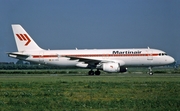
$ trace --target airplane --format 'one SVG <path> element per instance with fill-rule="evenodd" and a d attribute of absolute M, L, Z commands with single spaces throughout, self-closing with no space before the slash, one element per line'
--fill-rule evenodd
<path fill-rule="evenodd" d="M 152 67 L 157 66 L 161 66 L 173 63 L 175 61 L 174 58 L 168 55 L 163 51 L 158 49 L 145 48 L 141 48 L 115 49 L 77 49 L 77 48 L 73 50 L 51 50 L 49 49 L 47 50 L 40 48 L 27 32 L 24 29 L 21 25 L 17 24 L 12 24 L 12 28 L 17 47 L 18 51 L 19 52 L 11 52 L 7 53 L 9 57 L 26 61 L 33 62 L 40 64 L 51 65 L 63 67 L 72 67 L 87 68 L 91 70 L 88 73 L 88 75 L 100 75 L 100 70 L 105 71 L 103 72 L 118 73 L 126 72 L 128 67 L 149 67 L 149 72 L 148 70 L 149 75 L 153 75 Z M 96 71 L 92 70 L 96 69 Z"/>

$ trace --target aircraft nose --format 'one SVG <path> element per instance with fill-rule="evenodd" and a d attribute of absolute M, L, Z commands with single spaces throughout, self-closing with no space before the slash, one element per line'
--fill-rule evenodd
<path fill-rule="evenodd" d="M 169 58 L 167 60 L 168 63 L 170 64 L 175 62 L 175 59 L 173 57 L 169 56 Z"/>

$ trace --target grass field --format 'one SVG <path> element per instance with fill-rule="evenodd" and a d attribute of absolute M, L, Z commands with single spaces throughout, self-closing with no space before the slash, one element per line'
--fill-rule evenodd
<path fill-rule="evenodd" d="M 0 79 L 0 111 L 33 111 L 31 110 L 39 111 L 47 111 L 51 110 L 56 111 L 115 111 L 123 110 L 130 111 L 157 111 L 161 110 L 178 111 L 180 110 L 180 74 L 156 74 L 152 76 L 143 73 L 137 74 L 130 73 L 126 74 L 104 74 L 100 76 L 88 76 L 81 74 L 2 74 L 1 72 Z"/>

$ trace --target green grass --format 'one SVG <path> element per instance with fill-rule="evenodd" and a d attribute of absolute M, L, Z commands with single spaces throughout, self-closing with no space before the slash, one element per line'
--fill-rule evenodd
<path fill-rule="evenodd" d="M 49 69 L 45 69 L 29 70 L 20 70 L 16 69 L 18 70 L 0 70 L 0 74 L 78 74 L 87 75 L 87 74 L 89 70 L 90 69 L 53 69 L 55 70 Z M 173 68 L 162 68 L 156 67 L 158 68 L 153 68 L 153 72 L 159 74 L 161 73 L 162 74 L 166 73 L 171 74 L 180 74 L 180 69 L 176 69 L 176 70 Z M 144 74 L 148 72 L 148 68 L 143 68 L 144 67 L 140 68 L 128 68 L 128 71 L 125 73 L 131 74 L 135 74 L 133 73 L 140 74 Z M 107 74 L 109 73 L 105 72 L 101 71 L 101 74 Z"/>
<path fill-rule="evenodd" d="M 180 110 L 180 74 L 155 74 L 154 76 L 150 76 L 147 74 L 104 74 L 100 76 L 88 76 L 80 74 L 22 74 L 0 74 L 0 111 L 33 111 L 31 110 L 39 111 L 47 111 L 51 110 L 56 111 L 62 110 L 63 111 L 112 111 L 126 110 L 128 111 L 137 110 L 144 111 L 167 110 L 176 111 Z"/>

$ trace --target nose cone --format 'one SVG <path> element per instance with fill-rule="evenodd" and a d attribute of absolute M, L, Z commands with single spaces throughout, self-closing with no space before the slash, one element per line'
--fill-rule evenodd
<path fill-rule="evenodd" d="M 170 64 L 175 62 L 175 59 L 173 57 L 169 56 L 167 59 L 167 63 Z"/>

